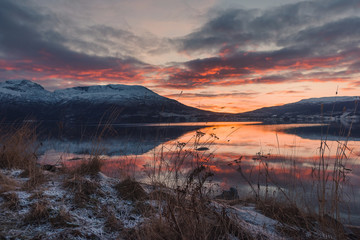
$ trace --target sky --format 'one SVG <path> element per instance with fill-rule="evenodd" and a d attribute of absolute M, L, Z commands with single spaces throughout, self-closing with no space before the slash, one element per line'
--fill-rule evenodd
<path fill-rule="evenodd" d="M 313 97 L 338 96 L 360 96 L 360 0 L 316 0 L 308 1 L 286 0 L 83 0 L 0 0 L 0 81 L 16 79 L 28 79 L 36 82 L 51 90 L 76 86 L 112 84 L 142 85 L 161 95 L 175 99 L 187 105 L 211 111 L 237 113 L 268 106 L 279 105 Z"/>

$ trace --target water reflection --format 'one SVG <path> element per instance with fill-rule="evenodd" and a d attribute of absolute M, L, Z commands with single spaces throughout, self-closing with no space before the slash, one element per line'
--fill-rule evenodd
<path fill-rule="evenodd" d="M 47 135 L 41 135 L 41 143 L 39 149 L 41 157 L 40 162 L 55 162 L 63 155 L 68 155 L 81 157 L 81 155 L 94 153 L 94 151 L 99 151 L 102 155 L 111 156 L 141 155 L 150 151 L 163 143 L 177 139 L 186 133 L 198 130 L 202 127 L 197 125 L 181 126 L 171 126 L 139 125 L 136 124 L 132 125 L 93 126 L 79 127 L 73 127 L 74 133 L 69 130 L 54 133 L 54 130 L 49 138 Z M 69 157 L 63 157 L 64 160 Z"/>
<path fill-rule="evenodd" d="M 340 144 L 344 142 L 347 131 L 338 126 L 330 126 L 318 124 L 291 124 L 265 125 L 257 123 L 227 123 L 201 123 L 159 124 L 128 126 L 116 126 L 122 134 L 115 136 L 102 138 L 100 144 L 104 151 L 102 153 L 106 163 L 102 170 L 107 174 L 114 177 L 122 177 L 126 175 L 132 175 L 145 181 L 149 181 L 156 176 L 161 180 L 174 179 L 174 174 L 185 175 L 193 168 L 196 162 L 204 164 L 214 173 L 213 182 L 221 189 L 232 187 L 236 187 L 245 195 L 253 192 L 248 182 L 254 183 L 252 187 L 263 194 L 276 195 L 282 190 L 287 191 L 290 197 L 306 203 L 308 207 L 316 207 L 317 191 L 317 165 L 320 160 L 319 151 L 321 140 L 327 138 L 325 159 L 327 168 L 325 172 L 331 189 L 333 166 L 334 161 L 339 158 L 338 148 Z M 347 170 L 345 181 L 341 190 L 343 199 L 346 203 L 342 209 L 346 216 L 350 216 L 353 223 L 360 224 L 360 209 L 358 205 L 360 198 L 360 147 L 359 131 L 354 127 L 351 135 L 347 143 L 346 156 L 342 161 Z M 94 146 L 93 142 L 77 140 L 53 140 L 43 143 L 43 155 L 40 161 L 70 160 L 83 158 L 85 153 L 90 153 Z M 78 161 L 68 161 L 67 165 L 75 165 Z M 327 196 L 330 202 L 331 196 Z M 195 151 L 201 149 L 205 151 Z"/>

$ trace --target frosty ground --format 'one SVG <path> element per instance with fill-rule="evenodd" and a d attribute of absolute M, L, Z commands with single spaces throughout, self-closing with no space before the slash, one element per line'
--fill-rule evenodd
<path fill-rule="evenodd" d="M 9 170 L 1 169 L 0 174 L 0 239 L 337 239 L 336 234 L 330 229 L 323 229 L 316 220 L 305 217 L 308 221 L 304 223 L 288 221 L 283 217 L 280 222 L 278 217 L 270 218 L 266 212 L 250 201 L 236 200 L 214 199 L 194 194 L 189 190 L 185 193 L 180 189 L 170 189 L 160 184 L 147 185 L 138 183 L 130 179 L 121 180 L 110 178 L 99 172 L 91 173 L 68 172 L 57 169 L 55 171 L 39 170 L 42 178 L 35 184 L 29 185 L 30 178 L 21 170 Z M 342 236 L 349 239 L 357 239 L 355 234 L 345 227 Z"/>

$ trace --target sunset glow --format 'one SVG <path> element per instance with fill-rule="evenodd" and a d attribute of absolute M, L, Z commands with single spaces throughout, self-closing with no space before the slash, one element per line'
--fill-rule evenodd
<path fill-rule="evenodd" d="M 173 169 L 176 156 L 186 156 L 180 171 L 186 172 L 194 162 L 194 155 L 198 154 L 200 161 L 205 161 L 210 170 L 215 174 L 215 182 L 225 183 L 230 187 L 240 183 L 236 181 L 244 181 L 237 170 L 239 165 L 234 160 L 241 159 L 242 172 L 249 178 L 256 178 L 259 172 L 264 173 L 266 163 L 274 179 L 281 185 L 289 185 L 289 181 L 300 182 L 305 185 L 310 185 L 314 178 L 313 168 L 319 161 L 319 140 L 289 134 L 283 131 L 293 127 L 309 127 L 309 124 L 297 124 L 265 125 L 254 123 L 215 122 L 198 130 L 205 135 L 196 140 L 197 131 L 191 131 L 183 135 L 174 141 L 167 141 L 152 150 L 141 155 L 111 156 L 104 156 L 107 160 L 103 168 L 103 172 L 110 176 L 119 177 L 125 174 L 132 174 L 144 179 L 144 181 L 149 181 L 145 173 L 154 169 L 159 169 L 160 164 L 164 175 L 168 174 L 165 169 Z M 347 168 L 352 169 L 350 184 L 354 187 L 358 187 L 360 183 L 360 165 L 357 158 L 357 151 L 352 151 L 358 148 L 358 141 L 348 141 L 348 148 L 353 152 L 346 161 Z M 337 157 L 336 153 L 338 142 L 329 140 L 327 143 L 329 148 L 326 154 L 326 162 L 331 165 Z M 82 154 L 71 154 L 57 153 L 62 155 L 64 159 L 81 158 Z M 195 126 L 197 123 L 174 123 L 166 126 Z M 65 164 L 71 168 L 82 162 L 80 161 L 69 161 Z M 207 147 L 208 151 L 200 152 L 194 151 L 198 147 Z M 178 143 L 184 143 L 184 148 L 180 150 Z M 332 168 L 327 169 L 330 180 Z M 44 156 L 43 161 L 48 161 L 52 158 Z M 152 126 L 164 126 L 167 124 L 154 124 Z M 312 126 L 321 126 L 321 124 L 312 124 Z M 258 156 L 262 156 L 261 162 Z"/>
<path fill-rule="evenodd" d="M 262 0 L 248 1 L 201 0 L 196 2 L 155 0 L 117 1 L 113 0 L 99 1 L 94 0 L 71 3 L 65 0 L 55 1 L 40 0 L 18 1 L 5 0 L 0 2 L 0 81 L 16 79 L 27 79 L 37 82 L 49 90 L 78 86 L 98 84 L 117 84 L 142 85 L 161 95 L 175 99 L 187 105 L 211 111 L 237 113 L 268 106 L 279 105 L 313 97 L 334 96 L 337 92 L 339 96 L 359 96 L 360 38 L 360 6 L 357 0 L 291 1 L 287 0 L 267 1 Z"/>

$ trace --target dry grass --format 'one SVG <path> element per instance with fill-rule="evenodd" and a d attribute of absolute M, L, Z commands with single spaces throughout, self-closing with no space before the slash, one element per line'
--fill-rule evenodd
<path fill-rule="evenodd" d="M 308 214 L 298 208 L 295 204 L 287 202 L 283 202 L 275 199 L 268 199 L 266 200 L 260 200 L 256 201 L 256 207 L 261 213 L 270 218 L 278 221 L 278 225 L 276 227 L 277 231 L 283 235 L 288 237 L 291 239 L 309 239 L 309 235 L 314 239 L 326 239 L 316 234 L 317 223 L 318 218 L 314 215 Z"/>
<path fill-rule="evenodd" d="M 272 219 L 274 219 L 282 223 L 290 225 L 294 225 L 300 227 L 310 230 L 313 226 L 316 219 L 315 217 L 307 214 L 300 210 L 296 205 L 286 202 L 281 202 L 278 200 L 270 199 L 266 201 L 257 201 L 256 205 L 257 209 L 261 211 L 264 215 Z"/>
<path fill-rule="evenodd" d="M 0 195 L 4 200 L 5 201 L 2 205 L 1 207 L 10 209 L 11 210 L 15 210 L 19 208 L 20 201 L 18 195 L 16 193 L 10 192 L 12 193 L 4 193 Z"/>
<path fill-rule="evenodd" d="M 154 200 L 161 201 L 165 201 L 171 203 L 175 203 L 176 201 L 176 200 L 175 196 L 167 191 L 164 189 L 153 190 L 149 195 L 149 199 Z"/>
<path fill-rule="evenodd" d="M 67 164 L 62 163 L 62 166 L 59 168 L 59 172 L 63 174 L 68 174 L 74 176 L 85 176 L 96 177 L 101 170 L 101 169 L 103 165 L 103 161 L 100 157 L 99 155 L 92 155 L 88 158 L 90 159 L 85 159 L 81 160 L 81 163 L 74 166 L 73 165 L 69 166 L 65 165 Z"/>
<path fill-rule="evenodd" d="M 225 213 L 218 212 L 205 201 L 193 198 L 190 200 L 185 200 L 173 202 L 173 201 L 168 202 L 164 199 L 161 203 L 163 209 L 161 214 L 155 214 L 148 219 L 150 220 L 146 222 L 137 229 L 132 238 L 141 239 L 205 239 L 229 239 L 233 238 L 242 239 L 254 239 L 234 221 L 229 218 Z"/>
<path fill-rule="evenodd" d="M 80 175 L 85 175 L 96 176 L 101 170 L 102 164 L 103 166 L 103 161 L 101 160 L 99 156 L 93 156 L 87 161 L 82 162 L 80 165 L 73 170 L 74 173 Z"/>
<path fill-rule="evenodd" d="M 83 177 L 78 175 L 74 175 L 72 179 L 66 179 L 63 184 L 64 187 L 74 193 L 74 203 L 79 207 L 84 207 L 89 204 L 95 204 L 96 206 L 96 199 L 90 197 L 92 196 L 90 195 L 101 194 L 100 190 L 99 192 L 99 184 L 93 181 L 88 180 Z"/>
<path fill-rule="evenodd" d="M 61 208 L 59 212 L 58 212 L 56 216 L 50 219 L 51 224 L 56 228 L 62 228 L 71 227 L 75 227 L 74 223 L 73 225 L 72 223 L 74 219 L 71 217 L 70 213 L 63 208 Z"/>
<path fill-rule="evenodd" d="M 36 131 L 35 127 L 28 125 L 24 125 L 20 127 L 12 127 L 5 131 L 0 129 L 0 168 L 14 169 L 12 168 L 27 170 L 31 168 L 35 167 L 37 158 L 36 150 L 37 152 L 36 137 Z"/>
<path fill-rule="evenodd" d="M 122 199 L 134 201 L 143 200 L 147 198 L 147 194 L 144 189 L 143 189 L 139 183 L 129 178 L 115 185 L 114 187 L 117 191 L 119 195 Z"/>
<path fill-rule="evenodd" d="M 91 195 L 96 194 L 102 194 L 99 190 L 99 184 L 95 181 L 86 179 L 85 176 L 89 176 L 93 179 L 100 171 L 103 163 L 99 156 L 92 156 L 88 161 L 84 161 L 78 166 L 71 169 L 63 165 L 60 172 L 63 174 L 67 175 L 67 179 L 64 180 L 63 187 L 70 190 L 74 193 L 74 200 L 75 204 L 79 207 L 84 207 L 88 204 L 93 203 L 97 200 L 93 199 L 95 198 L 91 198 Z"/>
<path fill-rule="evenodd" d="M 107 215 L 105 223 L 105 228 L 112 232 L 117 231 L 121 231 L 123 229 L 123 225 L 121 221 L 117 219 L 113 212 L 111 212 Z"/>
<path fill-rule="evenodd" d="M 211 175 L 208 168 L 202 166 L 198 166 L 188 173 L 188 176 L 183 186 L 179 186 L 175 191 L 161 186 L 149 194 L 149 199 L 153 200 L 158 206 L 152 206 L 151 213 L 148 209 L 148 213 L 152 214 L 145 223 L 138 227 L 131 238 L 142 239 L 206 239 L 229 239 L 233 238 L 244 239 L 254 239 L 241 226 L 227 215 L 224 210 L 222 211 L 214 207 L 211 203 L 211 199 L 205 193 L 204 188 L 204 184 Z"/>
<path fill-rule="evenodd" d="M 14 190 L 19 187 L 19 183 L 12 179 L 8 177 L 1 173 L 0 174 L 0 193 L 3 193 L 8 192 Z"/>
<path fill-rule="evenodd" d="M 105 224 L 104 226 L 106 231 L 113 232 L 118 232 L 124 229 L 123 223 L 118 219 L 117 219 L 113 210 L 106 206 L 102 206 L 101 211 L 101 217 L 104 217 L 105 219 Z"/>
<path fill-rule="evenodd" d="M 40 201 L 36 202 L 32 205 L 30 210 L 28 214 L 25 216 L 24 221 L 25 223 L 30 224 L 36 223 L 39 224 L 44 223 L 48 221 L 50 216 L 50 211 L 49 204 L 48 202 L 43 200 L 44 201 Z"/>
<path fill-rule="evenodd" d="M 5 131 L 4 129 L 0 130 L 0 168 L 5 169 L 19 169 L 23 170 L 22 176 L 30 178 L 24 187 L 27 189 L 33 189 L 38 185 L 44 182 L 45 178 L 41 171 L 37 165 L 37 150 L 38 146 L 37 142 L 36 127 L 28 124 L 25 124 L 19 127 L 11 127 Z"/>
<path fill-rule="evenodd" d="M 46 177 L 41 169 L 37 167 L 28 170 L 30 171 L 26 173 L 29 177 L 28 181 L 23 186 L 25 190 L 31 190 L 35 189 L 40 185 L 46 181 Z"/>
<path fill-rule="evenodd" d="M 145 222 L 134 231 L 129 231 L 127 239 L 198 239 L 202 240 L 221 239 L 253 239 L 249 233 L 223 211 L 216 208 L 211 203 L 211 199 L 208 194 L 211 187 L 208 183 L 213 174 L 207 164 L 212 158 L 212 154 L 207 155 L 203 152 L 195 151 L 201 147 L 200 140 L 204 133 L 197 131 L 192 149 L 186 149 L 187 143 L 178 143 L 173 154 L 167 155 L 160 151 L 160 156 L 154 158 L 154 171 L 148 171 L 149 176 L 152 181 L 153 185 L 156 189 L 148 195 L 148 199 L 153 200 L 150 208 L 142 205 L 139 210 L 143 215 L 148 214 L 148 221 Z M 136 186 L 133 181 L 129 179 L 118 185 L 125 187 L 121 187 L 120 196 L 124 195 L 132 200 L 138 198 L 133 196 L 140 195 L 143 199 L 142 192 L 136 194 Z M 182 170 L 182 166 L 192 166 L 189 168 Z"/>

